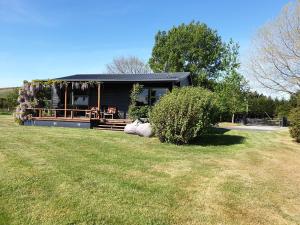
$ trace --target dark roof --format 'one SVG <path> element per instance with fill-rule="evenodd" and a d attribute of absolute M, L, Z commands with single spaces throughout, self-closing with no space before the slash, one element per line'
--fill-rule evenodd
<path fill-rule="evenodd" d="M 79 74 L 63 77 L 57 78 L 57 80 L 72 81 L 85 81 L 116 82 L 145 82 L 152 81 L 150 82 L 157 81 L 168 81 L 179 82 L 186 79 L 190 76 L 190 72 L 177 72 L 175 73 L 161 73 L 139 74 Z"/>

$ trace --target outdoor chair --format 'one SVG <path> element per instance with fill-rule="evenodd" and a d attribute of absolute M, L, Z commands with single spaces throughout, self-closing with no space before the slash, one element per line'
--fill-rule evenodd
<path fill-rule="evenodd" d="M 92 107 L 90 111 L 86 112 L 86 117 L 91 118 L 98 118 L 99 114 L 98 112 L 98 108 L 96 107 Z"/>
<path fill-rule="evenodd" d="M 105 110 L 103 114 L 104 118 L 109 117 L 111 117 L 111 119 L 115 119 L 113 118 L 116 117 L 118 109 L 117 111 L 117 107 L 113 106 L 109 106 L 108 105 L 107 110 Z"/>

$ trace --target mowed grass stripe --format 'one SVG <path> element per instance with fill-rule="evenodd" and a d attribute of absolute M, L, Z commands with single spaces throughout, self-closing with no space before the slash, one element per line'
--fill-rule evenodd
<path fill-rule="evenodd" d="M 299 146 L 290 139 L 287 132 L 261 132 L 229 131 L 223 134 L 209 135 L 189 146 L 176 146 L 168 144 L 162 144 L 155 138 L 142 138 L 125 134 L 121 132 L 113 132 L 79 129 L 16 126 L 12 121 L 11 116 L 0 116 L 0 221 L 4 224 L 299 224 L 299 192 L 300 180 L 298 172 L 300 168 Z"/>

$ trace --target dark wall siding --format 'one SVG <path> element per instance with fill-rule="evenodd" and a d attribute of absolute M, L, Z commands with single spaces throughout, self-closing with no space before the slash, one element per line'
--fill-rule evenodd
<path fill-rule="evenodd" d="M 129 83 L 103 83 L 101 86 L 101 109 L 103 110 L 104 107 L 112 106 L 116 106 L 120 112 L 121 118 L 127 115 L 130 102 L 130 93 L 132 89 L 134 83 L 127 82 Z M 52 108 L 64 108 L 64 89 L 52 89 Z M 141 85 L 144 85 L 145 88 L 150 87 L 165 87 L 171 90 L 175 86 L 181 85 L 179 83 L 175 84 L 171 82 L 140 82 Z M 89 99 L 89 108 L 93 107 L 97 107 L 98 103 L 98 87 L 90 87 L 88 91 Z M 69 85 L 68 90 L 68 108 L 72 108 L 71 104 L 71 100 L 72 92 L 71 85 Z"/>
<path fill-rule="evenodd" d="M 103 84 L 101 90 L 101 106 L 116 106 L 118 109 L 122 117 L 128 112 L 128 108 L 130 103 L 130 92 L 132 88 L 132 84 Z"/>

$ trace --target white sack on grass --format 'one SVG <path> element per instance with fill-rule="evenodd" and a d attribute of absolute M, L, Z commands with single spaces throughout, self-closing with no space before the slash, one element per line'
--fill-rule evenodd
<path fill-rule="evenodd" d="M 133 121 L 135 122 L 126 125 L 124 129 L 124 132 L 128 134 L 136 134 L 136 131 L 137 127 L 140 123 L 140 121 L 138 120 Z"/>
<path fill-rule="evenodd" d="M 154 134 L 153 133 L 150 123 L 144 123 L 142 124 L 138 124 L 138 126 L 136 128 L 136 134 L 140 135 L 138 136 L 150 137 Z"/>

